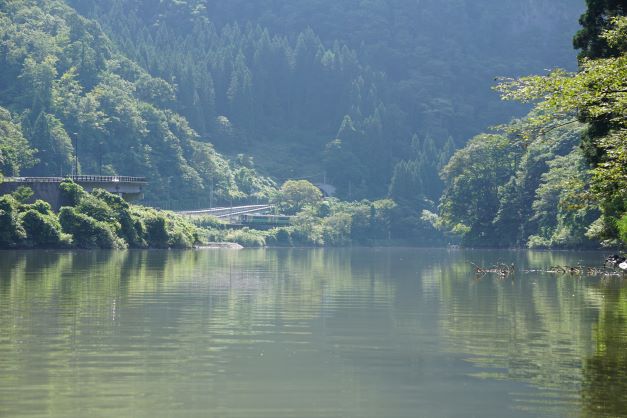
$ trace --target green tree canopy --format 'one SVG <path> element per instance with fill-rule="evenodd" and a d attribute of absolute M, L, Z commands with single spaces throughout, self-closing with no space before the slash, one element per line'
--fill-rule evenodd
<path fill-rule="evenodd" d="M 504 99 L 535 103 L 537 114 L 529 119 L 527 124 L 513 127 L 510 131 L 526 139 L 554 129 L 561 124 L 561 120 L 578 117 L 593 121 L 604 120 L 608 130 L 594 139 L 594 146 L 602 151 L 592 172 L 593 176 L 591 189 L 594 197 L 599 204 L 603 215 L 599 224 L 594 228 L 595 236 L 610 243 L 617 238 L 617 221 L 626 215 L 627 207 L 627 17 L 616 17 L 611 20 L 613 26 L 601 35 L 609 47 L 614 48 L 619 54 L 606 58 L 591 59 L 583 58 L 579 72 L 571 73 L 561 70 L 556 70 L 545 76 L 531 76 L 518 79 L 505 81 L 497 86 Z"/>
<path fill-rule="evenodd" d="M 0 107 L 0 175 L 12 176 L 19 175 L 20 170 L 29 168 L 36 164 L 37 160 L 34 156 L 37 150 L 31 148 L 27 140 L 23 135 L 19 123 L 15 120 L 7 109 Z"/>
<path fill-rule="evenodd" d="M 455 232 L 464 234 L 467 238 L 467 243 L 479 244 L 483 242 L 487 244 L 497 236 L 492 223 L 499 206 L 499 187 L 505 183 L 514 173 L 516 156 L 521 151 L 505 137 L 500 135 L 488 135 L 484 134 L 475 137 L 462 149 L 455 153 L 448 163 L 442 170 L 441 175 L 445 183 L 445 187 L 440 206 L 441 221 Z"/>
<path fill-rule="evenodd" d="M 288 214 L 295 214 L 308 205 L 313 205 L 320 202 L 322 199 L 322 194 L 319 189 L 307 180 L 287 180 L 281 187 L 277 194 L 276 203 L 282 212 Z"/>

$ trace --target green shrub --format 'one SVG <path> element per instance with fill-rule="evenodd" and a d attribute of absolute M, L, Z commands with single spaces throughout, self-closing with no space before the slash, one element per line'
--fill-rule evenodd
<path fill-rule="evenodd" d="M 198 228 L 183 217 L 175 214 L 171 212 L 164 212 L 168 222 L 167 224 L 169 233 L 172 234 L 176 233 L 176 234 L 180 233 L 184 235 L 186 240 L 190 242 L 192 245 L 200 241 L 198 230 Z M 171 241 L 171 245 L 173 245 L 173 241 Z"/>
<path fill-rule="evenodd" d="M 134 218 L 128 210 L 123 210 L 118 213 L 118 220 L 120 227 L 118 234 L 127 242 L 130 247 L 135 248 L 145 248 L 147 245 L 146 241 L 142 238 L 144 234 L 145 227 L 141 219 Z"/>
<path fill-rule="evenodd" d="M 117 231 L 120 227 L 115 212 L 105 201 L 101 200 L 96 197 L 89 194 L 85 194 L 81 198 L 79 203 L 75 207 L 77 211 L 90 217 L 98 221 L 108 223 Z"/>
<path fill-rule="evenodd" d="M 276 233 L 276 241 L 278 244 L 291 245 L 291 233 L 290 229 L 286 228 L 279 228 Z"/>
<path fill-rule="evenodd" d="M 149 246 L 155 248 L 169 248 L 169 235 L 167 230 L 165 217 L 159 214 L 155 214 L 155 215 L 147 217 L 143 220 L 146 230 L 146 241 Z"/>
<path fill-rule="evenodd" d="M 61 226 L 54 215 L 47 215 L 33 209 L 30 209 L 20 215 L 22 224 L 27 236 L 28 245 L 34 247 L 50 247 L 67 246 L 69 243 L 69 237 L 63 235 L 61 231 Z"/>
<path fill-rule="evenodd" d="M 247 228 L 245 228 L 238 230 L 234 230 L 228 231 L 224 238 L 228 242 L 232 242 L 237 243 L 245 247 L 262 247 L 266 245 L 266 243 L 264 235 L 261 231 L 251 230 Z"/>
<path fill-rule="evenodd" d="M 191 236 L 187 234 L 185 230 L 181 229 L 174 229 L 169 235 L 168 245 L 172 248 L 181 248 L 181 249 L 194 247 L 193 246 L 195 242 Z"/>
<path fill-rule="evenodd" d="M 530 235 L 527 241 L 527 247 L 531 249 L 543 249 L 550 248 L 551 244 L 551 241 L 539 235 Z"/>
<path fill-rule="evenodd" d="M 121 239 L 117 237 L 110 227 L 106 224 L 77 211 L 75 208 L 66 207 L 62 207 L 59 213 L 59 220 L 64 232 L 71 234 L 73 238 L 74 245 L 80 248 L 104 248 L 108 249 L 115 248 L 125 248 L 125 243 Z"/>
<path fill-rule="evenodd" d="M 190 223 L 198 227 L 210 229 L 217 229 L 225 227 L 225 222 L 216 217 L 209 215 L 205 215 L 201 216 L 196 216 L 188 218 L 187 219 Z"/>
<path fill-rule="evenodd" d="M 327 216 L 331 215 L 332 211 L 330 202 L 326 201 L 322 201 L 324 202 L 321 202 L 317 209 L 317 216 L 321 218 L 327 217 Z"/>
<path fill-rule="evenodd" d="M 304 211 L 295 216 L 292 221 L 291 241 L 296 245 L 311 246 L 320 246 L 324 245 L 322 220 Z"/>
<path fill-rule="evenodd" d="M 616 223 L 617 228 L 619 237 L 623 244 L 627 245 L 627 214 L 624 214 Z"/>
<path fill-rule="evenodd" d="M 210 229 L 204 228 L 200 230 L 200 232 L 204 238 L 204 242 L 222 242 L 226 240 L 227 231 L 222 229 Z"/>
<path fill-rule="evenodd" d="M 129 209 L 130 207 L 129 203 L 119 196 L 115 194 L 109 192 L 103 189 L 94 189 L 91 194 L 98 199 L 105 202 L 109 207 L 115 211 L 119 211 L 123 209 Z"/>
<path fill-rule="evenodd" d="M 19 186 L 15 191 L 11 193 L 11 194 L 19 203 L 24 204 L 32 197 L 34 193 L 32 189 L 30 187 L 26 186 Z"/>
<path fill-rule="evenodd" d="M 12 195 L 5 195 L 0 198 L 0 247 L 7 248 L 12 248 L 21 245 L 26 237 L 26 233 L 19 221 L 18 212 L 19 203 L 17 201 Z"/>
<path fill-rule="evenodd" d="M 44 215 L 53 215 L 53 212 L 50 204 L 49 203 L 42 200 L 38 200 L 32 204 L 23 206 L 23 210 L 27 210 L 31 209 L 36 211 Z"/>
<path fill-rule="evenodd" d="M 131 212 L 130 214 L 132 222 L 132 226 L 135 231 L 137 235 L 137 239 L 141 247 L 144 247 L 148 245 L 145 240 L 146 232 L 146 227 L 143 221 L 143 219 L 135 215 Z"/>
<path fill-rule="evenodd" d="M 60 202 L 63 207 L 59 213 L 59 219 L 65 232 L 72 234 L 75 245 L 82 248 L 123 248 L 128 246 L 118 237 L 117 233 L 121 228 L 114 210 L 102 199 L 103 195 L 93 195 L 88 193 L 79 185 L 70 180 L 64 180 L 60 185 Z"/>
<path fill-rule="evenodd" d="M 275 246 L 288 246 L 292 245 L 291 232 L 291 228 L 282 227 L 278 228 L 274 228 L 270 230 L 266 234 L 266 245 Z"/>
<path fill-rule="evenodd" d="M 59 186 L 60 192 L 60 205 L 63 206 L 73 207 L 79 204 L 83 196 L 87 194 L 83 188 L 79 185 L 68 179 L 61 182 Z"/>
<path fill-rule="evenodd" d="M 325 245 L 337 246 L 350 244 L 351 238 L 351 229 L 353 218 L 350 214 L 344 213 L 338 213 L 323 219 L 323 237 Z"/>
<path fill-rule="evenodd" d="M 153 248 L 189 248 L 200 241 L 198 228 L 184 218 L 171 212 L 161 211 L 146 207 L 131 205 L 128 213 L 130 214 L 138 239 L 142 240 L 144 244 Z"/>
<path fill-rule="evenodd" d="M 137 248 L 144 248 L 148 245 L 143 238 L 145 231 L 145 227 L 140 217 L 134 216 L 131 211 L 131 205 L 119 196 L 102 189 L 94 189 L 92 193 L 93 197 L 103 202 L 109 207 L 111 211 L 109 215 L 114 217 L 117 221 L 116 226 L 118 235 L 124 239 L 130 247 Z"/>
<path fill-rule="evenodd" d="M 149 246 L 156 248 L 189 248 L 200 241 L 198 228 L 186 219 L 173 213 L 161 211 L 150 208 L 130 205 L 120 197 L 104 190 L 95 189 L 93 193 L 86 193 L 82 187 L 68 180 L 60 184 L 61 201 L 71 206 L 63 206 L 57 216 L 52 210 L 49 203 L 39 200 L 32 204 L 23 204 L 10 194 L 0 197 L 0 248 L 11 248 L 19 246 L 42 247 L 66 247 L 72 245 L 81 248 L 145 248 Z M 206 223 L 211 224 L 217 223 L 207 218 Z"/>

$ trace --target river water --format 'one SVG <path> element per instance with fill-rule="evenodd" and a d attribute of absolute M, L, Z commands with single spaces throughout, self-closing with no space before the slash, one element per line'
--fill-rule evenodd
<path fill-rule="evenodd" d="M 0 252 L 0 417 L 273 417 L 383 417 L 627 417 L 627 279 L 567 276 L 519 271 L 558 265 L 600 265 L 603 253 L 484 251 L 429 249 L 268 249 L 240 250 L 77 252 Z M 513 277 L 475 276 L 471 262 L 483 266 L 514 262 L 518 271 Z"/>

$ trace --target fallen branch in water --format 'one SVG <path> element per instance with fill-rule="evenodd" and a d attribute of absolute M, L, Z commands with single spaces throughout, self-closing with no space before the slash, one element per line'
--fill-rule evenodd
<path fill-rule="evenodd" d="M 627 272 L 611 268 L 605 266 L 601 267 L 595 267 L 578 265 L 576 266 L 552 266 L 547 269 L 541 269 L 521 270 L 522 273 L 540 273 L 575 276 L 592 276 L 615 277 L 627 277 Z M 477 275 L 482 277 L 488 274 L 496 274 L 501 278 L 509 277 L 515 273 L 515 268 L 514 264 L 509 265 L 501 263 L 489 268 L 484 268 L 472 262 L 470 264 L 473 266 Z"/>
<path fill-rule="evenodd" d="M 602 267 L 595 267 L 578 265 L 576 266 L 553 266 L 545 270 L 524 270 L 525 273 L 532 273 L 536 272 L 553 274 L 577 276 L 612 276 L 623 277 L 625 276 L 625 272 L 604 266 Z"/>
<path fill-rule="evenodd" d="M 479 266 L 471 262 L 470 264 L 474 266 L 476 274 L 481 275 L 485 275 L 489 273 L 496 274 L 503 278 L 513 274 L 515 272 L 515 268 L 514 264 L 508 265 L 500 263 L 495 266 L 486 269 Z"/>

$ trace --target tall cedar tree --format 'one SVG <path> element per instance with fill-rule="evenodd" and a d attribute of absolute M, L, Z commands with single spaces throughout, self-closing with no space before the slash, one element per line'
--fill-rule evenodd
<path fill-rule="evenodd" d="M 627 15 L 627 0 L 586 0 L 587 6 L 586 12 L 581 16 L 579 21 L 582 27 L 575 36 L 573 42 L 575 48 L 581 50 L 578 57 L 581 64 L 585 59 L 593 59 L 615 57 L 620 55 L 618 48 L 609 46 L 605 38 L 601 36 L 610 26 L 612 17 Z M 579 116 L 581 121 L 589 124 L 589 128 L 582 138 L 582 148 L 586 157 L 594 166 L 602 161 L 605 152 L 597 145 L 597 139 L 607 136 L 610 130 L 616 127 L 610 122 L 611 116 L 595 117 L 591 116 L 585 112 L 581 112 Z"/>

